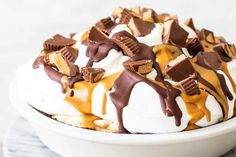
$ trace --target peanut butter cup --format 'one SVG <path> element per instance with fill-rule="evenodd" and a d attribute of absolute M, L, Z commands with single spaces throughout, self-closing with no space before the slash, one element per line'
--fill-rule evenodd
<path fill-rule="evenodd" d="M 83 67 L 81 70 L 81 74 L 82 72 L 83 77 L 85 80 L 86 81 L 91 83 L 95 83 L 102 79 L 103 76 L 105 72 L 105 70 L 101 68 L 97 68 Z"/>
<path fill-rule="evenodd" d="M 174 44 L 178 46 L 183 47 L 186 45 L 186 41 L 188 36 L 188 32 L 187 32 L 181 27 L 179 25 L 175 20 L 169 20 L 164 23 L 164 36 L 163 34 L 164 38 L 164 43 L 169 43 Z"/>
<path fill-rule="evenodd" d="M 139 45 L 138 44 L 138 43 L 128 36 L 124 35 L 120 34 L 122 35 L 117 35 L 117 36 L 115 35 L 112 37 L 113 41 L 122 49 L 125 54 L 131 57 L 132 57 L 136 54 L 139 53 L 140 49 Z"/>
<path fill-rule="evenodd" d="M 76 41 L 72 39 L 64 37 L 58 34 L 52 37 L 52 38 L 45 41 L 44 44 L 44 49 L 49 50 L 55 51 L 59 50 L 64 47 L 67 46 L 73 46 L 71 45 L 75 44 Z"/>
<path fill-rule="evenodd" d="M 191 63 L 188 58 L 183 55 L 180 55 L 180 56 L 176 58 L 176 59 L 172 61 L 166 66 L 165 73 L 173 80 L 177 82 L 181 81 L 189 77 L 190 76 L 194 75 L 195 71 Z"/>
<path fill-rule="evenodd" d="M 152 60 L 141 60 L 133 61 L 129 60 L 124 62 L 123 61 L 123 66 L 128 70 L 139 73 L 140 74 L 147 74 L 151 72 L 152 70 L 153 63 Z"/>

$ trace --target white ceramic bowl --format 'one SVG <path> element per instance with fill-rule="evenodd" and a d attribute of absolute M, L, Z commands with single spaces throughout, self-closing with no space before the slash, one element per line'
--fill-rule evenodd
<path fill-rule="evenodd" d="M 208 127 L 191 131 L 187 131 L 178 133 L 158 134 L 117 134 L 94 131 L 73 127 L 56 121 L 40 113 L 34 109 L 19 97 L 16 89 L 16 81 L 13 81 L 9 89 L 9 96 L 12 103 L 19 112 L 31 123 L 41 140 L 51 149 L 62 156 L 69 157 L 144 157 L 215 157 L 219 156 L 236 146 L 236 118 L 233 118 L 227 121 Z"/>

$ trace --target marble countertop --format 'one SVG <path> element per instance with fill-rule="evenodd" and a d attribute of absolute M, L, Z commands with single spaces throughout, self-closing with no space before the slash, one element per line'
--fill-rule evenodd
<path fill-rule="evenodd" d="M 36 134 L 29 122 L 28 122 L 23 118 L 18 118 L 13 124 L 9 130 L 5 138 L 4 143 L 3 152 L 4 150 L 4 157 L 30 157 L 34 156 L 41 157 L 61 157 L 61 156 L 52 151 L 47 147 L 46 147 Z M 220 157 L 235 157 L 236 155 L 236 146 L 235 148 Z"/>
<path fill-rule="evenodd" d="M 15 71 L 17 67 L 39 52 L 42 47 L 42 42 L 47 38 L 57 33 L 63 34 L 67 34 L 84 30 L 90 25 L 100 18 L 105 17 L 111 13 L 113 8 L 117 6 L 135 6 L 139 5 L 147 7 L 153 7 L 159 12 L 168 12 L 179 15 L 181 21 L 188 17 L 193 17 L 197 28 L 205 27 L 213 31 L 218 35 L 223 35 L 230 41 L 236 43 L 236 9 L 236 0 L 228 0 L 227 2 L 219 0 L 197 0 L 180 0 L 174 1 L 152 0 L 145 1 L 135 0 L 130 1 L 126 0 L 106 0 L 102 1 L 98 0 L 72 0 L 68 1 L 60 0 L 55 1 L 49 0 L 40 0 L 36 1 L 28 0 L 10 0 L 6 1 L 0 0 L 0 81 L 0 95 L 1 100 L 0 107 L 0 146 L 9 125 L 20 115 L 11 107 L 7 94 L 10 81 L 15 77 Z"/>

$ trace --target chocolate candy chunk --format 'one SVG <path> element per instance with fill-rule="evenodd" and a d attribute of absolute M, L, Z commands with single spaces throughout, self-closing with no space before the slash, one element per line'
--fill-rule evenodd
<path fill-rule="evenodd" d="M 196 63 L 202 66 L 206 66 L 211 68 L 215 70 L 217 70 L 221 69 L 222 65 L 223 64 L 221 59 L 217 52 L 199 52 L 196 57 Z"/>
<path fill-rule="evenodd" d="M 49 39 L 44 42 L 44 49 L 49 50 L 55 51 L 59 50 L 64 47 L 67 46 L 71 46 L 76 43 L 76 41 L 72 39 L 64 37 L 58 34 L 54 36 L 52 37 L 54 38 Z"/>
<path fill-rule="evenodd" d="M 197 83 L 194 79 L 193 76 L 191 76 L 179 82 L 175 85 L 175 87 L 180 88 L 182 92 L 186 93 L 186 94 L 191 96 L 194 95 L 199 95 L 200 93 L 200 89 Z"/>
<path fill-rule="evenodd" d="M 150 73 L 152 71 L 152 67 L 153 63 L 152 60 L 140 60 L 134 61 L 128 60 L 124 62 L 123 65 L 126 69 L 131 71 L 136 72 L 140 74 L 145 74 L 143 75 Z"/>
<path fill-rule="evenodd" d="M 136 17 L 134 18 L 138 18 L 136 14 L 132 11 L 125 8 L 125 9 L 122 10 L 120 20 L 119 22 L 122 24 L 128 24 L 130 22 L 131 18 Z"/>
<path fill-rule="evenodd" d="M 204 29 L 203 29 L 199 32 L 198 33 L 198 37 L 204 49 L 204 51 L 212 51 L 213 47 L 215 43 L 215 38 L 214 33 L 208 30 Z"/>
<path fill-rule="evenodd" d="M 136 15 L 140 17 L 142 16 L 142 11 L 140 7 L 141 6 L 134 6 L 136 7 L 132 7 L 130 10 L 134 12 L 135 14 Z"/>
<path fill-rule="evenodd" d="M 215 42 L 215 38 L 214 33 L 208 30 L 204 29 L 202 29 L 198 34 L 198 38 L 201 40 L 205 40 L 207 42 L 214 44 Z"/>
<path fill-rule="evenodd" d="M 179 25 L 175 20 L 169 20 L 164 23 L 164 37 L 163 42 L 165 43 L 169 43 L 174 44 L 178 46 L 183 47 L 186 45 L 186 40 L 188 36 L 188 32 L 187 32 L 181 27 Z"/>
<path fill-rule="evenodd" d="M 72 40 L 73 38 L 77 33 L 70 33 L 69 35 Z"/>
<path fill-rule="evenodd" d="M 121 35 L 117 35 L 115 34 L 112 38 L 112 39 L 114 42 L 115 43 L 123 50 L 124 54 L 128 55 L 128 56 L 132 57 L 136 54 L 139 53 L 140 49 L 140 48 L 137 42 L 128 36 L 122 36 L 122 33 Z"/>
<path fill-rule="evenodd" d="M 102 19 L 98 22 L 95 24 L 95 26 L 106 33 L 110 33 L 112 28 L 116 25 L 114 21 L 109 17 Z"/>
<path fill-rule="evenodd" d="M 192 18 L 188 18 L 184 23 L 186 25 L 191 28 L 195 31 L 196 31 Z"/>
<path fill-rule="evenodd" d="M 125 24 L 127 24 L 131 31 L 134 36 L 144 36 L 150 33 L 152 33 L 151 32 L 155 26 L 156 25 L 152 22 L 142 20 L 141 17 L 134 12 L 130 10 L 126 9 L 123 9 L 123 11 L 121 13 L 120 23 Z"/>
<path fill-rule="evenodd" d="M 198 38 L 189 38 L 188 40 L 187 38 L 186 47 L 188 51 L 191 56 L 195 56 L 198 52 L 203 51 L 203 48 Z"/>
<path fill-rule="evenodd" d="M 183 55 L 181 55 L 174 60 L 170 62 L 169 63 L 166 67 L 165 72 L 172 80 L 178 82 L 183 80 L 189 77 L 190 76 L 192 76 L 195 72 L 195 71 L 191 63 L 187 57 Z"/>
<path fill-rule="evenodd" d="M 176 15 L 175 15 L 168 17 L 166 20 L 166 21 L 173 20 L 177 23 L 179 23 L 178 16 Z"/>
<path fill-rule="evenodd" d="M 121 16 L 121 12 L 122 12 L 124 8 L 120 7 L 118 7 L 114 9 L 112 13 L 112 17 L 115 19 L 122 17 Z"/>
<path fill-rule="evenodd" d="M 126 36 L 130 38 L 134 41 L 138 43 L 138 40 L 132 35 L 128 32 L 126 31 L 121 31 L 116 33 L 110 38 L 112 39 L 121 38 L 119 37 Z"/>
<path fill-rule="evenodd" d="M 215 39 L 216 44 L 224 43 L 228 43 L 227 42 L 224 37 L 220 36 L 216 36 Z"/>
<path fill-rule="evenodd" d="M 107 35 L 97 28 L 95 27 L 93 27 L 89 30 L 88 35 L 88 40 L 94 42 L 98 42 L 106 39 L 109 37 Z"/>
<path fill-rule="evenodd" d="M 62 48 L 59 52 L 69 61 L 74 63 L 78 56 L 78 49 L 75 49 L 71 47 L 65 46 L 67 47 Z"/>
<path fill-rule="evenodd" d="M 50 60 L 52 55 L 53 55 L 58 52 L 53 52 L 48 54 L 47 53 L 44 57 L 43 55 L 43 62 L 48 65 L 53 65 L 53 62 Z"/>
<path fill-rule="evenodd" d="M 146 21 L 157 23 L 158 21 L 158 15 L 153 9 L 147 8 L 143 8 L 142 11 L 142 18 L 145 22 Z"/>
<path fill-rule="evenodd" d="M 171 14 L 165 13 L 161 14 L 158 14 L 157 16 L 158 22 L 163 23 L 167 21 L 169 19 L 170 19 L 171 16 L 169 15 Z"/>
<path fill-rule="evenodd" d="M 63 54 L 58 51 L 55 52 L 53 52 L 45 56 L 45 60 L 43 60 L 47 63 L 46 64 L 54 66 L 58 69 L 59 72 L 63 74 L 72 77 L 70 76 L 75 76 L 78 71 L 79 73 L 79 68 L 71 62 L 64 56 L 63 55 Z"/>
<path fill-rule="evenodd" d="M 231 59 L 236 59 L 236 49 L 234 44 L 222 43 L 220 44 L 218 44 L 213 47 L 213 50 L 217 52 L 218 52 L 218 53 L 223 61 L 227 61 L 225 62 L 231 61 Z"/>
<path fill-rule="evenodd" d="M 43 56 L 44 57 L 43 59 L 45 64 L 50 65 L 54 65 L 53 60 L 54 59 L 52 59 L 55 55 L 60 54 L 67 60 L 73 63 L 74 63 L 78 56 L 78 50 L 71 47 L 65 46 L 67 47 L 65 47 L 58 51 L 55 51 L 48 53 Z"/>
<path fill-rule="evenodd" d="M 136 18 L 131 18 L 128 24 L 128 26 L 131 30 L 132 34 L 135 36 L 144 36 L 150 34 L 153 29 L 155 26 L 156 25 L 152 22 L 144 21 L 142 19 Z"/>
<path fill-rule="evenodd" d="M 101 68 L 95 68 L 87 67 L 83 67 L 81 70 L 81 72 L 83 76 L 83 77 L 85 80 L 86 81 L 91 83 L 95 83 L 102 79 L 103 75 L 104 77 L 105 71 L 105 70 Z"/>

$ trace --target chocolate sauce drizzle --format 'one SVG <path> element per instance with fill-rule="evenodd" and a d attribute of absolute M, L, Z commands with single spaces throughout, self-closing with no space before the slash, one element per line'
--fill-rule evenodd
<path fill-rule="evenodd" d="M 144 82 L 151 86 L 160 96 L 160 101 L 162 109 L 164 114 L 168 116 L 175 116 L 176 125 L 179 126 L 181 122 L 182 113 L 177 104 L 175 99 L 180 93 L 179 89 L 174 88 L 167 82 L 163 81 L 163 76 L 159 65 L 156 61 L 156 57 L 153 51 L 153 47 L 148 46 L 145 44 L 141 43 L 140 44 L 136 38 L 126 31 L 122 31 L 114 34 L 111 38 L 114 39 L 118 36 L 126 36 L 130 38 L 138 44 L 140 49 L 139 53 L 136 54 L 130 59 L 134 61 L 148 59 L 153 61 L 153 68 L 157 71 L 157 75 L 155 79 L 165 87 L 162 87 L 156 83 L 151 82 L 146 78 L 138 74 L 128 71 L 123 72 L 117 80 L 115 81 L 114 86 L 115 91 L 110 94 L 111 99 L 116 107 L 118 116 L 120 129 L 119 129 L 121 133 L 127 133 L 128 131 L 124 128 L 122 118 L 122 111 L 125 106 L 128 105 L 130 94 L 135 84 L 139 82 Z M 92 67 L 94 62 L 98 62 L 105 58 L 108 54 L 111 49 L 114 49 L 118 51 L 121 49 L 110 39 L 106 39 L 95 43 L 90 43 L 87 48 L 86 52 L 86 56 L 90 58 L 86 66 L 88 67 Z"/>
<path fill-rule="evenodd" d="M 126 36 L 130 38 L 134 41 L 138 43 L 139 47 L 140 48 L 139 53 L 135 54 L 133 58 L 132 56 L 131 60 L 135 61 L 138 60 L 143 60 L 148 59 L 153 61 L 153 67 L 156 71 L 157 73 L 156 80 L 160 81 L 163 80 L 163 77 L 160 66 L 159 65 L 156 61 L 156 57 L 153 51 L 153 47 L 147 45 L 143 43 L 138 42 L 138 40 L 132 35 L 126 31 L 120 31 L 122 32 L 118 32 L 113 35 L 112 38 L 116 38 L 118 36 Z"/>
<path fill-rule="evenodd" d="M 44 68 L 45 73 L 47 74 L 50 79 L 56 82 L 58 82 L 61 86 L 62 93 L 65 93 L 66 92 L 65 87 L 65 86 L 62 81 L 63 75 L 52 67 L 53 66 L 45 65 Z"/>
<path fill-rule="evenodd" d="M 81 43 L 87 46 L 86 55 L 90 59 L 87 63 L 86 67 L 92 67 L 94 62 L 99 62 L 108 56 L 110 50 L 115 49 L 116 51 L 125 50 L 115 44 L 114 39 L 118 36 L 126 36 L 136 42 L 139 48 L 138 53 L 135 53 L 131 58 L 132 61 L 145 60 L 152 60 L 153 64 L 153 67 L 157 73 L 155 80 L 151 80 L 140 74 L 127 70 L 123 71 L 114 83 L 113 90 L 110 94 L 111 100 L 116 107 L 119 125 L 119 133 L 129 133 L 129 131 L 124 127 L 122 115 L 124 107 L 128 105 L 131 93 L 135 85 L 140 82 L 143 82 L 153 88 L 159 96 L 159 101 L 156 105 L 160 104 L 164 115 L 169 116 L 174 116 L 175 120 L 176 126 L 180 126 L 181 124 L 182 113 L 176 101 L 176 97 L 181 95 L 181 91 L 180 90 L 172 86 L 169 82 L 165 81 L 160 67 L 156 59 L 156 55 L 153 50 L 153 48 L 143 43 L 141 43 L 131 34 L 126 31 L 122 31 L 114 34 L 110 40 L 108 37 L 112 30 L 117 24 L 110 18 L 106 18 L 99 21 L 95 26 L 96 28 L 100 28 L 105 37 L 101 39 L 92 41 L 88 39 L 85 40 Z M 187 48 L 193 51 L 197 63 L 191 63 L 197 66 L 213 71 L 215 75 L 219 82 L 215 83 L 211 82 L 198 72 L 195 69 L 196 76 L 194 79 L 209 89 L 208 93 L 212 93 L 214 92 L 216 100 L 220 103 L 217 99 L 217 95 L 221 96 L 218 87 L 222 89 L 225 99 L 233 100 L 233 96 L 228 87 L 227 86 L 224 75 L 217 72 L 220 62 L 215 64 L 209 64 L 201 53 L 200 50 L 203 51 L 202 45 L 198 39 L 187 41 L 189 42 Z M 82 74 L 78 71 L 75 76 L 71 77 L 62 74 L 54 67 L 44 63 L 44 56 L 38 56 L 33 64 L 33 69 L 39 68 L 40 64 L 44 66 L 44 70 L 50 79 L 60 84 L 62 92 L 65 94 L 68 88 L 72 89 L 69 94 L 72 98 L 74 95 L 73 87 L 76 82 L 84 80 Z M 164 39 L 167 42 L 175 42 L 178 47 L 185 47 L 186 45 L 187 32 L 181 28 L 179 29 L 170 29 Z M 196 30 L 191 19 L 187 23 L 193 30 L 198 32 L 198 36 L 200 40 L 214 46 L 215 42 L 215 38 L 213 32 L 203 29 L 200 32 Z M 67 45 L 71 46 L 76 41 L 62 37 L 58 35 L 54 37 L 60 38 L 59 42 L 46 44 L 45 47 L 50 47 L 56 50 Z M 223 61 L 227 62 L 233 60 L 224 53 L 221 47 L 214 47 L 215 52 L 217 51 Z M 177 22 L 175 21 L 169 24 L 174 28 L 179 27 Z M 214 41 L 206 40 L 208 36 L 212 37 Z M 182 38 L 178 35 L 182 32 Z M 222 104 L 221 104 L 222 111 L 224 109 Z M 213 61 L 215 58 L 210 57 Z M 67 41 L 60 41 L 62 39 Z M 49 39 L 50 42 L 52 39 Z M 235 111 L 236 113 L 236 106 Z"/>
<path fill-rule="evenodd" d="M 228 100 L 233 100 L 233 96 L 228 87 L 226 83 L 225 79 L 223 75 L 218 73 L 217 71 L 207 65 L 203 59 L 202 61 L 200 57 L 196 57 L 198 58 L 196 62 L 198 65 L 209 70 L 213 71 L 215 74 L 218 80 L 219 80 L 220 86 L 225 97 L 225 99 L 227 102 L 226 98 L 230 99 Z M 222 97 L 219 91 L 219 89 L 216 89 L 214 85 L 210 82 L 209 83 L 206 79 L 202 78 L 200 74 L 198 73 L 197 77 L 197 81 L 198 81 L 204 85 L 209 88 L 213 91 L 219 96 Z M 225 113 L 227 113 L 227 109 L 224 109 L 224 104 L 223 104 L 219 101 L 218 100 L 214 95 L 211 95 L 215 97 L 216 101 L 218 101 L 223 112 L 223 116 L 226 120 L 228 115 Z M 208 93 L 211 93 L 209 90 Z"/>
<path fill-rule="evenodd" d="M 196 63 L 201 66 L 207 69 L 214 71 L 214 73 L 215 73 L 217 77 L 220 82 L 221 87 L 225 96 L 230 100 L 234 99 L 233 98 L 233 96 L 228 87 L 225 80 L 224 76 L 216 71 L 216 69 L 214 69 L 205 63 L 205 61 L 203 55 L 200 54 L 205 52 L 202 52 L 201 52 L 195 57 L 197 58 Z M 209 83 L 208 83 L 206 84 L 205 85 L 217 93 L 219 92 Z M 207 53 L 215 53 L 213 52 L 206 52 Z M 205 83 L 206 83 L 207 80 L 204 80 L 206 81 L 202 81 Z"/>
<path fill-rule="evenodd" d="M 98 62 L 105 58 L 106 58 L 106 57 L 112 48 L 113 49 L 114 49 L 118 51 L 120 50 L 118 46 L 114 44 L 114 42 L 110 39 L 106 39 L 95 43 L 90 43 L 87 48 L 86 52 L 86 56 L 90 58 L 86 66 L 87 67 L 92 67 L 94 62 Z"/>
<path fill-rule="evenodd" d="M 151 86 L 158 94 L 160 98 L 160 103 L 163 110 L 164 114 L 168 116 L 172 116 L 173 115 L 175 117 L 176 125 L 179 126 L 181 122 L 182 113 L 178 105 L 175 100 L 176 97 L 180 95 L 181 91 L 175 88 L 174 89 L 171 85 L 169 86 L 161 86 L 162 82 L 156 82 L 158 83 L 153 82 L 142 76 L 136 73 L 126 70 L 119 77 L 115 82 L 114 85 L 114 92 L 110 93 L 111 100 L 114 104 L 116 108 L 119 124 L 119 129 L 120 133 L 128 133 L 128 131 L 124 128 L 122 116 L 122 112 L 124 107 L 128 105 L 129 100 L 130 96 L 132 90 L 135 85 L 136 84 L 140 82 L 144 82 Z"/>
<path fill-rule="evenodd" d="M 40 56 L 36 58 L 32 66 L 33 69 L 35 69 L 39 68 L 39 66 L 44 64 L 44 56 Z"/>
<path fill-rule="evenodd" d="M 73 88 L 75 83 L 81 81 L 85 80 L 84 79 L 81 73 L 77 73 L 76 76 L 68 78 L 68 84 L 69 88 L 73 89 L 71 88 Z"/>
<path fill-rule="evenodd" d="M 107 56 L 111 49 L 114 49 L 118 51 L 121 49 L 110 39 L 105 39 L 107 40 L 103 40 L 96 43 L 90 43 L 87 48 L 86 52 L 86 56 L 89 57 L 89 60 L 86 66 L 87 67 L 92 67 L 94 62 L 98 62 L 105 58 Z M 120 31 L 122 32 L 115 33 L 112 37 L 112 38 L 116 38 L 116 36 L 127 36 L 139 44 L 140 50 L 140 52 L 130 59 L 134 61 L 136 60 L 149 59 L 153 61 L 153 67 L 157 72 L 156 80 L 163 80 L 163 76 L 159 65 L 156 61 L 156 57 L 153 51 L 153 47 L 151 47 L 145 44 L 141 43 L 139 43 L 137 39 L 129 33 L 126 31 Z"/>
<path fill-rule="evenodd" d="M 141 49 L 139 54 L 138 54 L 133 58 L 148 59 L 149 59 L 153 61 L 153 68 L 156 70 L 157 74 L 156 78 L 154 79 L 157 81 L 162 81 L 163 79 L 164 78 L 160 67 L 156 60 L 156 57 L 153 51 L 153 47 L 151 47 L 145 44 L 141 43 L 139 43 Z"/>
<path fill-rule="evenodd" d="M 68 84 L 68 87 L 72 89 L 74 85 L 76 82 L 84 80 L 81 73 L 77 73 L 76 76 L 68 78 L 68 77 L 62 74 L 58 71 L 53 68 L 52 66 L 48 65 L 44 65 L 44 70 L 46 74 L 47 74 L 50 79 L 60 84 L 61 85 L 61 89 L 62 93 L 66 93 L 66 87 Z M 67 77 L 66 78 L 65 82 L 63 82 L 63 77 Z"/>

